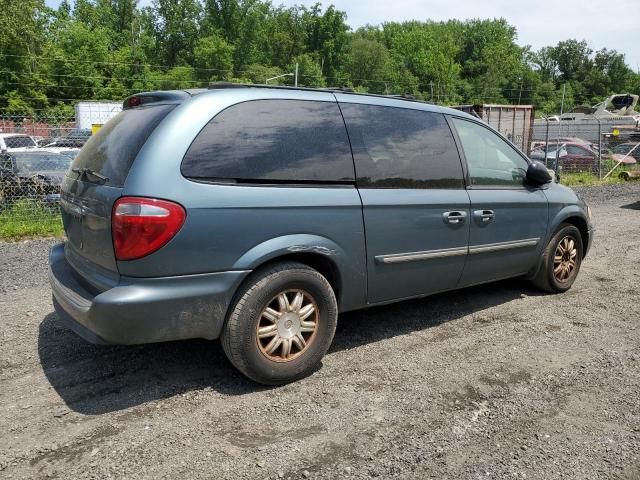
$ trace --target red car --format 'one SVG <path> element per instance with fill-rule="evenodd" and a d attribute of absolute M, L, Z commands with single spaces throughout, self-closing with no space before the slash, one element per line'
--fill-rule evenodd
<path fill-rule="evenodd" d="M 597 169 L 598 163 L 598 152 L 585 143 L 573 142 L 550 143 L 547 148 L 543 145 L 533 150 L 530 155 L 533 160 L 545 161 L 550 168 L 554 168 L 556 158 L 560 158 L 560 164 L 563 169 L 569 171 L 592 171 Z"/>

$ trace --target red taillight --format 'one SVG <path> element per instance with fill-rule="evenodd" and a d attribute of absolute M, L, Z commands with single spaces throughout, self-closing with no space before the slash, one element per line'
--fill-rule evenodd
<path fill-rule="evenodd" d="M 156 251 L 167 243 L 181 229 L 187 214 L 181 205 L 169 201 L 142 197 L 122 197 L 116 201 L 113 208 L 112 223 L 112 233 L 115 255 L 118 260 L 131 260 L 143 257 Z"/>
<path fill-rule="evenodd" d="M 129 97 L 126 101 L 127 105 L 129 108 L 133 108 L 141 105 L 142 103 L 142 98 L 138 96 L 131 96 L 133 97 Z"/>

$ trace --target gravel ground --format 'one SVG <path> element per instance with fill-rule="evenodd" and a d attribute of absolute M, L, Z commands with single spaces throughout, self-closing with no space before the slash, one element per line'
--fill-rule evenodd
<path fill-rule="evenodd" d="M 261 388 L 240 377 L 227 363 L 217 342 L 191 341 L 133 347 L 98 347 L 86 343 L 56 323 L 45 275 L 48 240 L 0 244 L 0 478 L 273 478 L 404 478 L 473 479 L 512 478 L 563 479 L 640 478 L 640 183 L 579 190 L 593 208 L 598 231 L 594 246 L 572 291 L 562 295 L 542 295 L 520 280 L 503 282 L 340 316 L 335 342 L 320 371 L 302 381 L 280 388 Z"/>

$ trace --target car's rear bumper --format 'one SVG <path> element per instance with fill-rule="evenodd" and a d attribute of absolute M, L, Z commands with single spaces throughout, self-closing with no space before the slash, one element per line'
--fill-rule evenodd
<path fill-rule="evenodd" d="M 132 278 L 122 277 L 118 285 L 103 292 L 91 292 L 76 277 L 64 254 L 64 246 L 60 243 L 51 249 L 49 260 L 49 277 L 56 311 L 61 319 L 75 332 L 92 343 L 127 344 L 149 343 L 194 338 L 214 339 L 220 335 L 227 311 L 236 289 L 249 272 L 245 271 L 234 271 L 174 277 L 150 278 Z"/>

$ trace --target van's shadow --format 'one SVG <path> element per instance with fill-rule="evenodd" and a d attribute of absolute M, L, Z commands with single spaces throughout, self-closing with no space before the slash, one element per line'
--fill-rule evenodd
<path fill-rule="evenodd" d="M 640 201 L 636 201 L 636 202 L 629 204 L 623 205 L 619 208 L 625 209 L 638 210 L 640 210 Z"/>
<path fill-rule="evenodd" d="M 39 327 L 38 351 L 43 370 L 48 380 L 70 409 L 85 414 L 93 415 L 120 410 L 189 391 L 210 388 L 227 395 L 239 395 L 264 389 L 239 375 L 227 361 L 218 342 L 199 340 L 176 342 L 129 347 L 115 346 L 98 346 L 87 343 L 59 324 L 57 316 L 52 312 L 44 318 Z M 539 295 L 525 282 L 511 280 L 399 303 L 341 315 L 333 344 L 329 353 L 350 349 L 396 336 L 437 326 L 450 320 L 519 298 L 522 294 Z"/>

